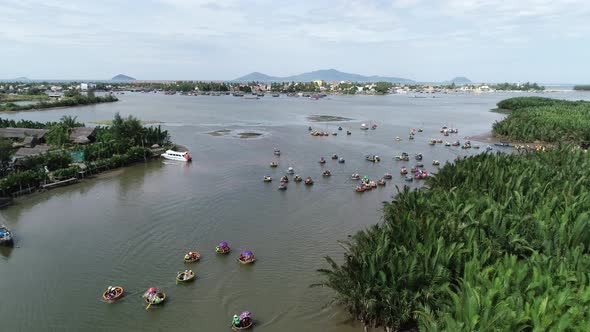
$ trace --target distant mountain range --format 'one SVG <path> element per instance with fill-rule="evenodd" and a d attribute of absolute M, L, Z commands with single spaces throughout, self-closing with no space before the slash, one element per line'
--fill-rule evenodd
<path fill-rule="evenodd" d="M 236 79 L 233 81 L 240 82 L 250 82 L 254 81 L 263 82 L 309 82 L 315 80 L 322 80 L 327 82 L 338 81 L 365 82 L 379 82 L 403 83 L 407 84 L 416 82 L 410 79 L 395 77 L 373 76 L 367 76 L 356 74 L 341 72 L 334 69 L 328 69 L 326 70 L 319 70 L 291 76 L 281 77 L 270 76 L 259 72 L 254 72 Z"/>
<path fill-rule="evenodd" d="M 136 79 L 132 77 L 126 75 L 120 74 L 119 74 L 115 76 L 110 80 L 115 81 L 135 81 Z"/>

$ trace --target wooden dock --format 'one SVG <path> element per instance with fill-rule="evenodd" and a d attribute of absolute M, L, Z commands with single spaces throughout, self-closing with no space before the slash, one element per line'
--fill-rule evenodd
<path fill-rule="evenodd" d="M 61 180 L 63 181 L 58 181 L 46 184 L 41 186 L 42 189 L 46 190 L 59 187 L 69 185 L 78 182 L 78 179 L 76 178 L 69 178 L 71 179 Z"/>

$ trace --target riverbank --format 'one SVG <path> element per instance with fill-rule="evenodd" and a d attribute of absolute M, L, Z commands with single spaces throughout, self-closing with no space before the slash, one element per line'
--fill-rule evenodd
<path fill-rule="evenodd" d="M 0 93 L 0 104 L 5 103 L 23 101 L 45 100 L 49 99 L 49 96 L 46 94 L 27 95 L 11 94 L 4 94 Z"/>
<path fill-rule="evenodd" d="M 89 97 L 87 96 L 65 97 L 60 100 L 49 102 L 41 102 L 33 104 L 20 105 L 13 103 L 0 104 L 0 112 L 9 112 L 33 110 L 40 110 L 70 107 L 112 102 L 118 101 L 119 99 L 111 95 L 105 96 L 93 96 Z"/>

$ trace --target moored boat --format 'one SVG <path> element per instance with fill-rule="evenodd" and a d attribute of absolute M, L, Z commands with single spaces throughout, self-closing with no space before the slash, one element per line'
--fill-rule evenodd
<path fill-rule="evenodd" d="M 384 178 L 385 179 L 392 179 L 392 177 L 393 177 L 391 173 L 385 173 Z"/>
<path fill-rule="evenodd" d="M 112 302 L 115 301 L 120 298 L 123 294 L 123 287 L 117 286 L 109 286 L 102 295 L 103 300 L 108 302 Z"/>
<path fill-rule="evenodd" d="M 377 181 L 377 185 L 381 186 L 385 186 L 386 184 L 385 179 L 380 179 Z"/>
<path fill-rule="evenodd" d="M 337 160 L 338 159 L 338 155 L 337 154 L 333 154 L 331 158 L 333 160 Z"/>
<path fill-rule="evenodd" d="M 351 179 L 354 180 L 358 180 L 360 179 L 360 175 L 358 173 L 354 173 L 351 175 Z"/>
<path fill-rule="evenodd" d="M 273 161 L 273 162 L 270 163 L 270 167 L 273 168 L 274 168 L 278 167 L 278 163 Z"/>
<path fill-rule="evenodd" d="M 4 225 L 0 225 L 0 245 L 8 246 L 12 246 L 14 245 L 14 241 L 13 234 L 8 228 L 8 227 Z"/>
<path fill-rule="evenodd" d="M 345 163 L 345 159 L 343 158 L 339 158 L 338 162 L 341 163 Z"/>
<path fill-rule="evenodd" d="M 325 170 L 327 171 L 324 171 L 322 175 L 325 177 L 328 177 L 332 175 L 330 171 L 329 170 Z"/>
<path fill-rule="evenodd" d="M 280 156 L 281 154 L 281 153 L 280 149 L 276 148 L 275 148 L 273 152 L 274 154 L 275 155 Z"/>
<path fill-rule="evenodd" d="M 432 164 L 435 166 L 439 166 L 440 164 L 441 163 L 437 160 L 433 160 Z"/>
<path fill-rule="evenodd" d="M 293 167 L 289 167 L 287 170 L 287 174 L 294 174 L 294 170 Z"/>
<path fill-rule="evenodd" d="M 287 190 L 287 183 L 285 182 L 281 182 L 278 188 L 278 190 L 285 191 L 283 190 Z"/>
<path fill-rule="evenodd" d="M 326 161 L 322 156 L 319 161 L 320 164 L 325 164 L 326 162 Z"/>
<path fill-rule="evenodd" d="M 287 176 L 283 176 L 285 177 L 282 177 L 280 181 L 282 182 L 280 183 L 288 183 L 289 181 L 288 177 Z"/>
<path fill-rule="evenodd" d="M 366 189 L 364 184 L 362 185 L 360 185 L 356 186 L 355 191 L 358 192 L 364 192 Z"/>
<path fill-rule="evenodd" d="M 179 161 L 188 162 L 192 161 L 192 158 L 188 152 L 186 151 L 181 152 L 172 150 L 167 150 L 166 152 L 161 155 L 164 159 Z"/>
<path fill-rule="evenodd" d="M 301 182 L 303 179 L 302 180 L 301 176 L 297 175 L 295 175 L 293 179 L 293 181 L 297 182 Z"/>
<path fill-rule="evenodd" d="M 272 177 L 267 175 L 263 177 L 263 181 L 266 182 L 270 182 L 272 181 Z"/>
<path fill-rule="evenodd" d="M 307 185 L 313 185 L 314 182 L 313 181 L 311 177 L 309 177 L 305 179 L 304 184 Z"/>

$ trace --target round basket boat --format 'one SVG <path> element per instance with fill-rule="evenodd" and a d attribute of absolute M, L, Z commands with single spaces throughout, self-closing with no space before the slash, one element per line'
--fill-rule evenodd
<path fill-rule="evenodd" d="M 177 282 L 191 282 L 195 280 L 195 278 L 196 274 L 194 272 L 190 271 L 188 273 L 188 278 L 186 279 L 181 277 L 183 276 L 187 273 L 184 272 L 178 273 L 176 277 Z"/>
<path fill-rule="evenodd" d="M 221 248 L 216 248 L 216 253 L 219 254 L 226 255 L 224 254 L 229 254 L 231 250 L 232 249 L 228 248 L 225 250 Z"/>
<path fill-rule="evenodd" d="M 111 297 L 108 296 L 108 290 L 104 291 L 102 295 L 103 300 L 110 302 L 112 302 L 118 300 L 123 294 L 123 288 L 119 286 L 112 287 L 115 289 L 115 296 Z"/>
<path fill-rule="evenodd" d="M 187 259 L 185 254 L 184 261 L 186 263 L 190 263 L 194 262 L 199 261 L 201 256 L 198 252 L 194 252 L 195 256 L 194 257 L 190 257 Z"/>
<path fill-rule="evenodd" d="M 256 259 L 253 257 L 248 260 L 242 260 L 238 259 L 238 261 L 242 264 L 249 264 L 254 263 Z"/>
<path fill-rule="evenodd" d="M 237 331 L 238 330 L 245 330 L 250 329 L 253 325 L 253 320 L 250 320 L 250 323 L 246 326 L 242 327 L 238 327 L 233 324 L 233 321 L 232 324 L 232 329 Z"/>
<path fill-rule="evenodd" d="M 165 301 L 166 297 L 166 295 L 164 292 L 160 292 L 155 295 L 162 300 L 158 301 L 160 302 L 155 302 L 149 298 L 147 297 L 144 298 L 146 304 L 153 305 L 157 305 L 161 304 Z"/>

